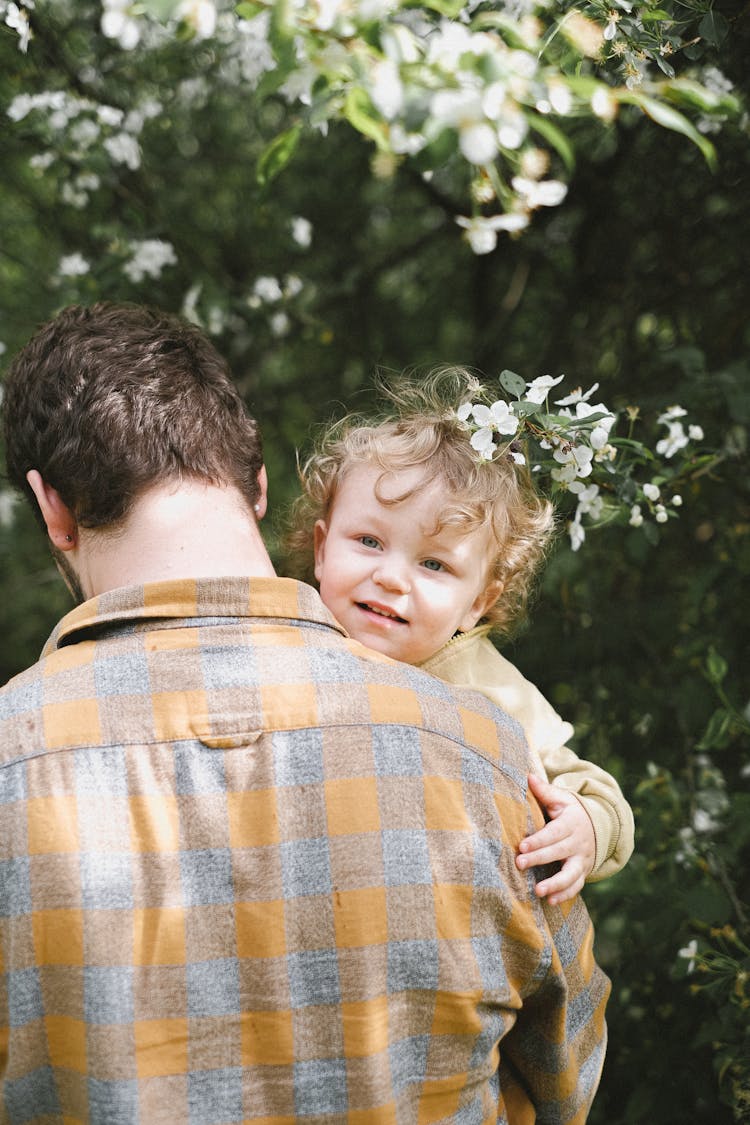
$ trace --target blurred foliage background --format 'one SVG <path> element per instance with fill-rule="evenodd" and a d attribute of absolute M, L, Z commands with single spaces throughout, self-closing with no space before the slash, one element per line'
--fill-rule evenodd
<path fill-rule="evenodd" d="M 637 852 L 623 873 L 584 892 L 597 926 L 599 958 L 613 980 L 608 1058 L 591 1121 L 596 1125 L 750 1122 L 750 780 L 748 618 L 750 538 L 747 437 L 750 420 L 750 152 L 745 121 L 730 123 L 713 139 L 719 156 L 715 172 L 688 140 L 623 112 L 606 127 L 573 122 L 577 164 L 565 204 L 540 212 L 521 237 L 502 236 L 494 252 L 476 257 L 453 220 L 463 203 L 451 178 L 426 180 L 405 161 L 386 161 L 345 124 L 302 134 L 292 162 L 265 186 L 254 175 L 258 156 L 293 117 L 283 99 L 241 96 L 208 42 L 173 40 L 157 51 L 129 54 L 100 34 L 98 4 L 37 4 L 28 53 L 19 52 L 15 35 L 0 26 L 0 132 L 4 169 L 0 189 L 0 365 L 60 306 L 102 298 L 144 301 L 199 318 L 231 362 L 238 384 L 263 428 L 270 482 L 269 543 L 277 561 L 277 521 L 295 491 L 295 451 L 306 446 L 315 423 L 371 402 L 373 373 L 460 362 L 492 380 L 506 367 L 527 378 L 567 373 L 566 388 L 597 382 L 607 405 L 640 407 L 639 436 L 647 441 L 657 414 L 673 402 L 686 407 L 720 457 L 714 468 L 689 482 L 680 519 L 643 531 L 619 526 L 590 533 L 578 554 L 561 534 L 525 628 L 505 647 L 507 654 L 576 726 L 578 752 L 614 772 L 636 810 Z M 6 490 L 0 496 L 0 682 L 31 663 L 68 601 L 35 523 Z M 45 135 L 52 117 L 9 119 L 7 109 L 20 94 L 54 90 L 104 103 L 125 115 L 140 106 L 139 159 L 113 167 L 95 144 L 46 160 Z M 729 31 L 717 51 L 725 78 L 747 95 L 747 7 L 717 2 Z M 150 241 L 173 246 L 170 253 L 136 246 Z"/>

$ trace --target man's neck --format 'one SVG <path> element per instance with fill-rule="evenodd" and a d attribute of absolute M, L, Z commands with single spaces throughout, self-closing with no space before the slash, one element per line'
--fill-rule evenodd
<path fill-rule="evenodd" d="M 232 576 L 272 577 L 275 573 L 253 514 L 236 487 L 215 486 L 198 481 L 186 481 L 175 485 L 151 488 L 136 501 L 123 527 L 116 532 L 78 529 L 78 547 L 67 556 L 78 577 L 85 597 L 89 598 L 115 588 L 186 577 L 200 578 Z"/>

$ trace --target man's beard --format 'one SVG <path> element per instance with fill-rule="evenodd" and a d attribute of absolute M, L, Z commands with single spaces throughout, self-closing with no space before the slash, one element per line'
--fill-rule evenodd
<path fill-rule="evenodd" d="M 78 577 L 67 558 L 65 553 L 54 546 L 51 546 L 51 551 L 53 558 L 62 577 L 74 600 L 77 605 L 87 600 L 82 588 Z"/>

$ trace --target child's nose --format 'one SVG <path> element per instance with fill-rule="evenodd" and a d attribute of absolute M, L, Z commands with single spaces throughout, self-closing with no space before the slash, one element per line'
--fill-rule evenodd
<path fill-rule="evenodd" d="M 407 568 L 405 564 L 395 559 L 388 559 L 382 561 L 373 574 L 374 581 L 383 588 L 395 593 L 402 594 L 409 593 L 410 585 Z"/>

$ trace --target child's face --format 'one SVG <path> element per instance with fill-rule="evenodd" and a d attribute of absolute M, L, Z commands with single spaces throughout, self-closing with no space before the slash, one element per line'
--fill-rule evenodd
<path fill-rule="evenodd" d="M 318 521 L 315 528 L 315 572 L 323 601 L 350 635 L 369 647 L 398 660 L 416 664 L 427 659 L 458 631 L 470 630 L 499 594 L 499 583 L 487 581 L 493 542 L 488 528 L 467 531 L 445 527 L 433 534 L 446 503 L 445 491 L 437 481 L 417 491 L 400 503 L 384 506 L 375 495 L 375 485 L 382 472 L 379 468 L 363 465 L 351 469 L 340 486 L 327 522 Z M 409 470 L 388 476 L 380 486 L 381 496 L 399 496 L 422 479 L 419 470 Z"/>

